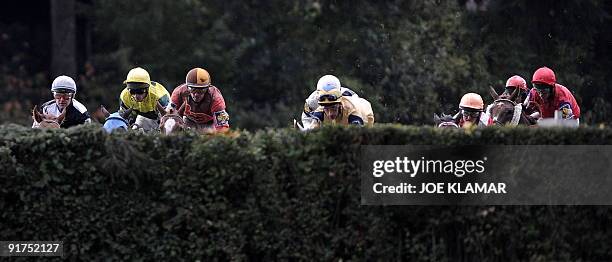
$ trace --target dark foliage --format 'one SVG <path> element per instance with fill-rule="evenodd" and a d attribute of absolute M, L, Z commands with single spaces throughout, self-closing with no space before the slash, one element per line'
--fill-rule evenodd
<path fill-rule="evenodd" d="M 4 239 L 64 240 L 67 257 L 83 260 L 210 260 L 418 260 L 610 260 L 612 209 L 607 207 L 537 206 L 428 207 L 408 206 L 360 206 L 359 146 L 365 144 L 431 144 L 452 145 L 475 144 L 612 144 L 612 129 L 547 130 L 526 128 L 477 130 L 472 132 L 426 128 L 386 126 L 372 129 L 344 128 L 327 128 L 306 134 L 291 130 L 272 130 L 212 137 L 193 135 L 164 137 L 131 133 L 108 135 L 95 125 L 62 130 L 36 130 L 11 125 L 0 127 L 0 233 Z"/>

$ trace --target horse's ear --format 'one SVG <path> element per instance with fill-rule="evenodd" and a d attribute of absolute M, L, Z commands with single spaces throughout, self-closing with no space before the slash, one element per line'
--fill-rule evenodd
<path fill-rule="evenodd" d="M 441 120 L 439 116 L 435 113 L 434 112 L 433 120 L 434 118 L 434 123 L 437 124 L 441 123 Z"/>
<path fill-rule="evenodd" d="M 101 123 L 104 123 L 106 118 L 107 118 L 111 115 L 103 105 L 99 105 L 97 109 L 91 114 L 91 117 Z"/>
<path fill-rule="evenodd" d="M 67 112 L 68 111 L 68 107 L 69 106 L 65 107 L 57 118 L 57 122 L 61 124 L 64 120 Z"/>
<path fill-rule="evenodd" d="M 178 115 L 181 116 L 184 114 L 186 103 L 187 105 L 187 99 L 184 99 L 182 104 L 178 110 Z"/>
<path fill-rule="evenodd" d="M 518 93 L 518 92 L 520 88 L 515 88 L 509 99 L 509 100 L 514 101 L 516 100 Z"/>
<path fill-rule="evenodd" d="M 492 86 L 488 86 L 490 87 L 489 93 L 490 91 L 490 94 L 494 100 L 498 100 L 499 99 L 499 95 Z"/>
<path fill-rule="evenodd" d="M 38 110 L 38 105 L 35 105 L 32 111 L 32 116 L 35 121 L 39 123 L 42 122 L 43 118 L 41 114 Z"/>
<path fill-rule="evenodd" d="M 98 109 L 99 109 L 102 114 L 103 114 L 105 118 L 107 118 L 111 115 L 110 114 L 106 108 L 102 105 L 100 105 Z"/>

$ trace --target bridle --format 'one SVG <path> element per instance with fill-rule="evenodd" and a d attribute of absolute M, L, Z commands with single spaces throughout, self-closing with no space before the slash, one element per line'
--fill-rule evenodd
<path fill-rule="evenodd" d="M 459 126 L 455 123 L 451 121 L 447 122 L 442 122 L 436 127 L 440 128 L 449 127 L 459 128 Z"/>

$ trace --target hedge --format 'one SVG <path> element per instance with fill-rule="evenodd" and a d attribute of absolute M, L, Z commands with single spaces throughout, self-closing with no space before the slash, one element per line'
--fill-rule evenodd
<path fill-rule="evenodd" d="M 370 129 L 352 128 L 325 128 L 308 134 L 289 129 L 240 132 L 217 136 L 190 134 L 166 136 L 131 133 L 107 135 L 98 124 L 62 130 L 34 130 L 13 124 L 0 127 L 0 240 L 63 240 L 65 258 L 83 260 L 244 260 L 264 261 L 275 260 L 587 260 L 610 260 L 612 256 L 611 208 L 590 206 L 488 206 L 468 207 L 360 206 L 359 146 L 366 144 L 426 144 L 449 145 L 480 144 L 612 144 L 612 130 L 607 128 L 551 129 L 521 128 L 494 128 L 468 131 L 385 125 Z"/>

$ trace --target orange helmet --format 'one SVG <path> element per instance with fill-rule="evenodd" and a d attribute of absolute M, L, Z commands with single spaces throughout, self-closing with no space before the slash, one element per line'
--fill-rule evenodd
<path fill-rule="evenodd" d="M 483 100 L 481 96 L 475 93 L 467 93 L 462 97 L 459 105 L 460 109 L 468 108 L 482 111 L 484 108 L 484 104 Z"/>
<path fill-rule="evenodd" d="M 211 79 L 209 74 L 205 69 L 199 68 L 193 68 L 187 74 L 185 82 L 188 87 L 197 88 L 205 88 L 211 85 Z"/>
<path fill-rule="evenodd" d="M 546 84 L 550 86 L 555 86 L 556 82 L 556 77 L 554 73 L 550 68 L 546 67 L 541 67 L 535 71 L 533 76 L 532 79 L 532 83 L 541 83 Z"/>
<path fill-rule="evenodd" d="M 529 90 L 528 89 L 526 83 L 526 81 L 521 77 L 517 75 L 514 75 L 508 79 L 505 86 L 508 87 L 517 87 L 522 90 L 525 91 Z"/>

